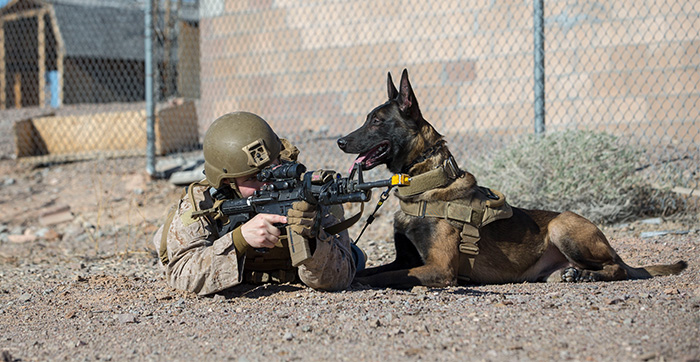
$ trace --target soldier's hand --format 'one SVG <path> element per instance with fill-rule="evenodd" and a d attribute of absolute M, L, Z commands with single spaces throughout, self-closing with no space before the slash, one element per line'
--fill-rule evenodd
<path fill-rule="evenodd" d="M 258 214 L 241 226 L 241 232 L 243 237 L 250 246 L 254 248 L 273 248 L 278 241 L 281 233 L 280 229 L 273 224 L 283 224 L 287 223 L 287 217 L 282 215 L 268 214 Z"/>
<path fill-rule="evenodd" d="M 291 230 L 308 239 L 312 239 L 316 238 L 316 218 L 318 217 L 316 207 L 308 202 L 302 201 L 292 203 L 292 208 L 287 211 L 287 222 Z"/>

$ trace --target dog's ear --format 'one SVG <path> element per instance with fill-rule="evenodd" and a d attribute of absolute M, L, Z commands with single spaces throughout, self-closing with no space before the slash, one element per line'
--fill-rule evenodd
<path fill-rule="evenodd" d="M 417 101 L 415 97 L 414 93 L 409 80 L 408 75 L 407 69 L 403 69 L 400 85 L 399 102 L 399 107 L 401 111 L 406 114 L 412 114 L 415 116 L 419 116 L 420 114 Z"/>
<path fill-rule="evenodd" d="M 392 73 L 388 72 L 387 77 L 387 88 L 389 101 L 395 99 L 398 95 L 398 91 L 395 86 L 392 79 L 391 74 Z"/>

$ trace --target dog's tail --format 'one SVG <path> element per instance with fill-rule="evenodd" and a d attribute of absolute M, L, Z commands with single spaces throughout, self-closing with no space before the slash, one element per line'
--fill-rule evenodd
<path fill-rule="evenodd" d="M 672 264 L 650 265 L 636 268 L 625 265 L 625 268 L 630 279 L 644 279 L 651 278 L 657 276 L 661 276 L 674 275 L 678 274 L 688 267 L 688 263 L 682 260 Z"/>

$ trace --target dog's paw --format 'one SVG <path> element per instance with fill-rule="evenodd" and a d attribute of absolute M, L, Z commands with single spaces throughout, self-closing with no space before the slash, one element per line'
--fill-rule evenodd
<path fill-rule="evenodd" d="M 568 267 L 561 272 L 561 281 L 564 282 L 568 282 L 572 283 L 578 281 L 578 279 L 580 275 L 581 274 L 579 270 L 573 267 Z"/>
<path fill-rule="evenodd" d="M 582 282 L 594 282 L 598 280 L 596 273 L 592 271 L 588 270 L 581 270 L 578 277 L 577 281 Z"/>
<path fill-rule="evenodd" d="M 597 275 L 593 271 L 587 270 L 580 270 L 574 267 L 570 267 L 565 269 L 561 272 L 561 282 L 569 282 L 571 283 L 576 282 L 594 282 L 598 280 Z"/>

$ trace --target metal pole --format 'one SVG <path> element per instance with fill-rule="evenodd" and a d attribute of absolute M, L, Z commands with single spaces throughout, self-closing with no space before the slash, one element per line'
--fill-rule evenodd
<path fill-rule="evenodd" d="M 539 135 L 543 135 L 545 131 L 545 70 L 544 48 L 545 44 L 544 33 L 544 9 L 543 0 L 535 0 L 534 3 L 534 88 L 535 98 L 534 102 L 535 114 L 535 134 Z"/>
<path fill-rule="evenodd" d="M 151 177 L 155 177 L 155 136 L 154 123 L 155 105 L 153 97 L 154 85 L 152 38 L 152 12 L 153 0 L 146 0 L 145 17 L 145 31 L 144 35 L 145 45 L 145 86 L 146 116 L 147 126 L 146 130 L 147 142 L 146 154 L 147 158 L 146 170 Z"/>

